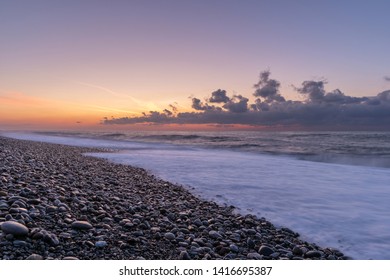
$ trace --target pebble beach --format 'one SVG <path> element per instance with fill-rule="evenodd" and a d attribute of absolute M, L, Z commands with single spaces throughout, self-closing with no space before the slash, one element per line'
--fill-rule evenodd
<path fill-rule="evenodd" d="M 299 234 L 287 228 L 276 227 L 265 219 L 250 215 L 239 215 L 232 206 L 222 206 L 195 196 L 186 188 L 160 179 L 140 168 L 112 163 L 106 160 L 82 155 L 86 153 L 99 151 L 94 149 L 11 139 L 0 136 L 0 259 L 7 260 L 77 259 L 81 260 L 170 259 L 196 260 L 205 259 L 283 259 L 292 260 L 315 259 L 331 260 L 348 259 L 345 255 L 336 249 L 324 248 L 300 239 Z"/>

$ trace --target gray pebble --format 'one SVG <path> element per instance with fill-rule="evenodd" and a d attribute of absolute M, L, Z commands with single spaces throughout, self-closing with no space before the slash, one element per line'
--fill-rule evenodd
<path fill-rule="evenodd" d="M 214 239 L 222 239 L 222 235 L 221 235 L 216 231 L 213 230 L 209 231 L 209 236 Z"/>
<path fill-rule="evenodd" d="M 312 250 L 310 251 L 309 251 L 305 253 L 305 257 L 310 258 L 320 258 L 322 255 L 320 251 Z"/>
<path fill-rule="evenodd" d="M 247 256 L 248 260 L 249 259 L 261 260 L 262 258 L 260 254 L 258 253 L 248 253 Z"/>
<path fill-rule="evenodd" d="M 100 248 L 102 248 L 107 246 L 107 242 L 105 241 L 98 241 L 95 243 L 95 247 Z"/>
<path fill-rule="evenodd" d="M 165 238 L 171 241 L 175 239 L 176 238 L 174 234 L 170 232 L 166 233 L 164 235 Z"/>
<path fill-rule="evenodd" d="M 30 256 L 25 259 L 28 260 L 43 260 L 43 257 L 41 255 L 37 254 L 31 254 Z"/>
<path fill-rule="evenodd" d="M 17 222 L 11 221 L 6 221 L 1 224 L 1 228 L 4 233 L 11 234 L 15 236 L 26 236 L 28 233 L 28 228 L 22 224 Z"/>
<path fill-rule="evenodd" d="M 181 251 L 179 257 L 180 260 L 190 260 L 191 258 L 187 251 Z"/>
<path fill-rule="evenodd" d="M 269 256 L 274 253 L 274 250 L 271 248 L 267 246 L 263 245 L 262 245 L 259 250 L 259 254 L 266 256 Z"/>
<path fill-rule="evenodd" d="M 93 228 L 93 226 L 89 223 L 85 221 L 76 221 L 71 224 L 71 225 L 73 229 L 80 230 L 88 230 Z"/>

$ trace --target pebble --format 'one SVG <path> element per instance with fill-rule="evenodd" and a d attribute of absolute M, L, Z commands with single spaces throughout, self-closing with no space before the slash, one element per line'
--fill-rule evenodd
<path fill-rule="evenodd" d="M 222 235 L 217 232 L 217 231 L 212 230 L 210 231 L 209 232 L 209 236 L 214 239 L 222 239 Z"/>
<path fill-rule="evenodd" d="M 239 250 L 238 246 L 234 245 L 236 244 L 231 244 L 229 247 L 232 252 L 237 253 L 239 252 Z"/>
<path fill-rule="evenodd" d="M 68 257 L 64 257 L 63 260 L 79 260 L 79 258 L 70 256 L 66 256 Z"/>
<path fill-rule="evenodd" d="M 248 253 L 247 256 L 248 259 L 252 259 L 253 261 L 253 259 L 257 260 L 261 260 L 262 258 L 260 254 L 258 253 Z"/>
<path fill-rule="evenodd" d="M 269 256 L 274 253 L 274 250 L 271 248 L 267 246 L 263 245 L 259 248 L 259 253 L 260 255 Z"/>
<path fill-rule="evenodd" d="M 182 260 L 190 260 L 191 258 L 187 251 L 183 250 L 185 251 L 181 251 L 179 255 L 179 258 L 177 259 Z"/>
<path fill-rule="evenodd" d="M 28 233 L 28 228 L 24 225 L 20 223 L 12 221 L 6 221 L 1 224 L 1 229 L 4 233 L 11 234 L 15 236 L 26 236 Z"/>
<path fill-rule="evenodd" d="M 43 260 L 43 257 L 41 255 L 37 254 L 31 254 L 30 256 L 25 259 L 28 260 Z"/>
<path fill-rule="evenodd" d="M 299 256 L 303 255 L 303 251 L 299 246 L 295 246 L 292 251 L 294 255 L 298 255 Z"/>
<path fill-rule="evenodd" d="M 107 242 L 105 241 L 98 241 L 95 243 L 95 247 L 100 248 L 102 248 L 107 246 Z"/>
<path fill-rule="evenodd" d="M 305 253 L 305 257 L 310 258 L 319 258 L 323 255 L 322 254 L 320 251 L 312 250 L 310 251 L 309 251 Z"/>
<path fill-rule="evenodd" d="M 13 245 L 17 247 L 23 247 L 28 245 L 29 244 L 25 241 L 21 240 L 15 240 L 14 242 L 13 240 Z"/>
<path fill-rule="evenodd" d="M 175 238 L 176 238 L 174 234 L 170 232 L 166 233 L 165 232 L 164 236 L 167 240 L 171 240 L 169 241 L 175 240 Z"/>
<path fill-rule="evenodd" d="M 78 230 L 88 230 L 93 228 L 93 226 L 89 223 L 85 221 L 74 221 L 71 225 L 72 228 Z"/>

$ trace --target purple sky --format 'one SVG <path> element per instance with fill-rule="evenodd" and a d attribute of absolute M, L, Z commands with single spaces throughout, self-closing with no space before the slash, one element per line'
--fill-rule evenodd
<path fill-rule="evenodd" d="M 0 1 L 0 124 L 5 125 L 44 123 L 47 118 L 56 119 L 61 123 L 73 123 L 77 120 L 90 124 L 97 123 L 106 115 L 116 118 L 140 116 L 141 112 L 160 111 L 174 103 L 181 112 L 193 110 L 190 96 L 199 98 L 204 102 L 212 92 L 220 88 L 226 90 L 229 96 L 242 95 L 249 99 L 248 104 L 255 102 L 253 83 L 257 82 L 260 71 L 270 69 L 273 77 L 281 84 L 279 91 L 288 100 L 305 100 L 291 85 L 301 87 L 303 81 L 327 79 L 326 93 L 338 89 L 347 95 L 356 97 L 373 96 L 390 88 L 390 82 L 384 78 L 390 76 L 388 49 L 390 45 L 389 18 L 390 1 L 187 1 L 54 1 L 23 1 Z"/>

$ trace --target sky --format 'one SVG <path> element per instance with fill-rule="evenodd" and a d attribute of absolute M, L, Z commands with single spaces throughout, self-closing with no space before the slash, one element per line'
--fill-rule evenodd
<path fill-rule="evenodd" d="M 389 129 L 390 90 L 390 19 L 388 15 L 390 0 L 359 1 L 259 0 L 234 1 L 226 0 L 168 1 L 38 0 L 0 0 L 0 129 L 82 128 L 123 127 L 129 128 L 191 126 L 245 126 L 254 128 L 275 127 L 348 128 L 368 128 Z"/>

